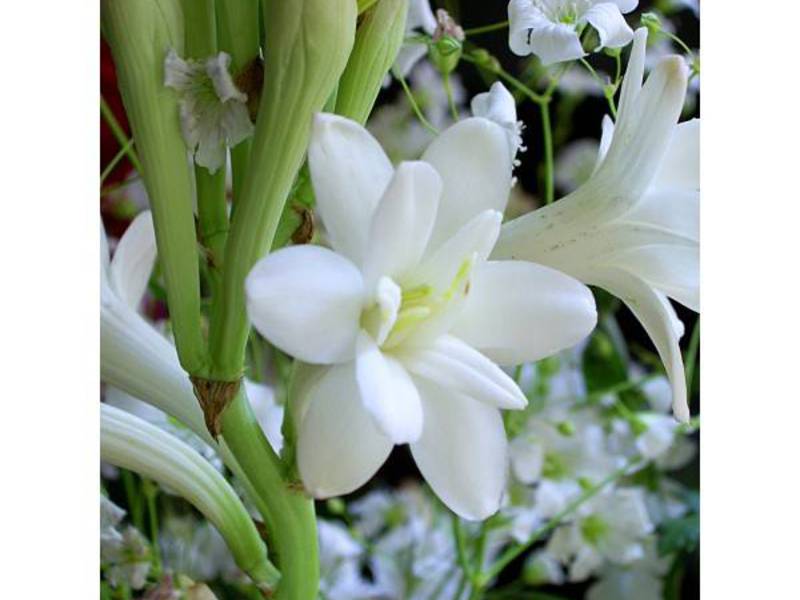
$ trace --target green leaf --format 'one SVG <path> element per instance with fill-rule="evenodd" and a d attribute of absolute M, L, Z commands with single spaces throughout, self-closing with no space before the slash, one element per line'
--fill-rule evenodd
<path fill-rule="evenodd" d="M 696 512 L 681 518 L 668 521 L 662 525 L 662 533 L 659 538 L 658 549 L 660 555 L 663 556 L 678 552 L 692 552 L 697 548 L 700 533 L 699 526 L 699 514 Z"/>

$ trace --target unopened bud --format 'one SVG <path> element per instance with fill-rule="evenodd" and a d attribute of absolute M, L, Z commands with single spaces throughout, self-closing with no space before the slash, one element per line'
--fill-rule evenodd
<path fill-rule="evenodd" d="M 662 28 L 661 20 L 657 14 L 653 12 L 646 12 L 641 15 L 640 19 L 641 25 L 647 28 L 650 36 L 652 36 L 660 32 Z"/>

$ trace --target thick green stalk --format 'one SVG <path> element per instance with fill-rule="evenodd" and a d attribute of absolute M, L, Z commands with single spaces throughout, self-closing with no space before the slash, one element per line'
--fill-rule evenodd
<path fill-rule="evenodd" d="M 160 260 L 167 288 L 167 297 L 179 358 L 185 369 L 191 373 L 202 373 L 207 364 L 204 340 L 201 329 L 200 295 L 197 244 L 195 233 L 190 175 L 185 146 L 180 131 L 178 109 L 174 92 L 164 86 L 164 58 L 171 47 L 181 52 L 183 45 L 183 25 L 179 3 L 175 0 L 148 0 L 126 1 L 102 0 L 102 20 L 103 32 L 112 49 L 121 93 L 143 170 L 142 175 L 150 199 Z"/>
<path fill-rule="evenodd" d="M 259 0 L 223 0 L 216 3 L 218 48 L 231 56 L 231 71 L 239 82 L 243 73 L 257 74 L 253 69 L 259 55 Z M 240 197 L 252 141 L 248 139 L 231 149 L 231 157 L 234 201 Z M 249 88 L 244 90 L 248 95 L 248 106 L 250 103 L 250 97 L 256 94 L 252 86 L 243 86 Z M 259 81 L 255 81 L 256 88 Z"/>
<path fill-rule="evenodd" d="M 356 18 L 355 0 L 298 0 L 294 2 L 266 0 L 264 4 L 264 23 L 269 44 L 266 49 L 264 70 L 269 78 L 262 93 L 255 133 L 241 197 L 237 198 L 227 246 L 220 310 L 212 321 L 210 335 L 212 362 L 211 377 L 220 381 L 236 381 L 241 377 L 249 328 L 244 300 L 244 280 L 255 262 L 269 250 L 286 200 L 306 152 L 313 115 L 321 109 L 343 70 L 353 43 Z"/>
<path fill-rule="evenodd" d="M 395 60 L 404 38 L 406 17 L 408 10 L 408 0 L 380 0 L 361 17 L 355 38 L 355 42 L 346 67 L 339 82 L 335 113 L 365 124 L 379 93 L 385 77 Z"/>
<path fill-rule="evenodd" d="M 205 167 L 195 165 L 194 170 L 200 236 L 200 240 L 207 252 L 206 259 L 213 294 L 217 294 L 221 280 L 223 258 L 228 229 L 228 216 L 225 192 L 226 166 L 224 165 L 213 174 Z M 185 54 L 188 59 L 205 60 L 217 53 L 217 32 L 215 8 L 215 0 L 182 0 L 185 28 Z"/>
<path fill-rule="evenodd" d="M 285 480 L 283 466 L 264 435 L 262 430 L 252 413 L 244 392 L 241 387 L 239 392 L 223 415 L 223 434 L 225 445 L 236 458 L 238 466 L 242 468 L 253 491 L 267 505 L 261 510 L 268 533 L 271 557 L 276 563 L 281 574 L 275 598 L 279 600 L 312 600 L 316 598 L 319 576 L 317 534 L 313 500 L 308 497 L 300 484 Z"/>

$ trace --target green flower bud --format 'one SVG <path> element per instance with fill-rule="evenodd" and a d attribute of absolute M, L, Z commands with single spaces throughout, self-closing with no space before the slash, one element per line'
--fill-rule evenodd
<path fill-rule="evenodd" d="M 408 0 L 381 0 L 362 16 L 355 37 L 355 42 L 346 67 L 339 82 L 335 113 L 352 119 L 364 125 L 371 111 L 386 75 L 394 62 L 404 38 L 406 17 L 408 10 Z"/>
<path fill-rule="evenodd" d="M 429 45 L 429 57 L 433 65 L 445 76 L 455 70 L 461 57 L 463 48 L 462 43 L 457 38 L 450 35 L 445 35 L 440 38 Z"/>
<path fill-rule="evenodd" d="M 575 432 L 575 428 L 573 423 L 569 421 L 562 421 L 557 424 L 556 428 L 559 433 L 563 436 L 568 437 L 572 436 Z"/>
<path fill-rule="evenodd" d="M 648 29 L 648 34 L 652 37 L 661 31 L 662 27 L 660 18 L 655 12 L 646 12 L 641 15 L 640 19 L 641 25 Z"/>
<path fill-rule="evenodd" d="M 119 86 L 128 119 L 131 125 L 137 153 L 142 163 L 144 181 L 152 207 L 159 256 L 166 281 L 169 308 L 181 365 L 191 373 L 202 371 L 205 362 L 204 341 L 202 337 L 198 264 L 190 171 L 180 127 L 178 106 L 175 92 L 164 85 L 164 61 L 170 48 L 182 54 L 184 40 L 183 17 L 178 0 L 143 0 L 131 1 L 103 0 L 101 7 L 103 33 L 111 48 L 116 68 Z"/>

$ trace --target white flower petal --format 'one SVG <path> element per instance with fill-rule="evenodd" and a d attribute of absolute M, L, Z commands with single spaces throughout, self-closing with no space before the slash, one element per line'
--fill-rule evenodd
<path fill-rule="evenodd" d="M 640 27 L 634 33 L 633 44 L 628 61 L 620 93 L 620 98 L 618 106 L 618 114 L 622 115 L 631 112 L 640 92 L 643 82 L 648 31 L 646 27 Z"/>
<path fill-rule="evenodd" d="M 442 335 L 427 347 L 406 352 L 401 356 L 401 360 L 408 370 L 418 378 L 425 378 L 441 386 L 467 395 L 474 399 L 500 408 L 513 409 L 521 409 L 527 405 L 527 399 L 511 377 L 485 356 L 459 339 L 448 335 Z"/>
<path fill-rule="evenodd" d="M 426 33 L 431 34 L 435 31 L 437 24 L 436 18 L 431 9 L 430 0 L 409 0 L 408 11 L 406 23 L 406 31 L 411 32 L 418 29 Z"/>
<path fill-rule="evenodd" d="M 653 182 L 653 187 L 683 188 L 691 190 L 699 190 L 700 184 L 700 119 L 693 119 L 678 124 L 673 133 L 672 139 L 669 144 L 661 166 Z"/>
<path fill-rule="evenodd" d="M 361 402 L 355 376 L 354 362 L 328 368 L 323 376 L 307 391 L 308 399 L 304 401 L 307 405 L 299 430 L 297 457 L 300 474 L 306 488 L 318 499 L 349 493 L 366 483 L 385 461 L 394 445 L 376 426 Z"/>
<path fill-rule="evenodd" d="M 155 261 L 157 252 L 154 228 L 151 211 L 143 211 L 133 220 L 118 243 L 109 267 L 110 284 L 117 295 L 125 304 L 136 311 L 147 288 L 148 283 Z"/>
<path fill-rule="evenodd" d="M 699 190 L 676 188 L 657 187 L 652 186 L 642 197 L 634 209 L 625 216 L 625 220 L 633 224 L 641 224 L 658 229 L 694 242 L 699 242 L 700 226 L 700 195 Z"/>
<path fill-rule="evenodd" d="M 454 512 L 465 519 L 478 520 L 484 519 L 497 511 L 505 487 L 507 464 L 507 442 L 500 412 L 496 408 L 421 380 L 418 384 L 423 400 L 424 424 L 421 440 L 411 446 L 412 455 L 426 480 L 438 497 Z"/>
<path fill-rule="evenodd" d="M 506 133 L 501 127 L 489 120 L 479 117 L 473 117 L 460 121 L 446 130 L 436 138 L 425 151 L 422 158 L 436 169 L 443 181 L 443 190 L 436 221 L 429 245 L 429 252 L 433 251 L 479 213 L 487 209 L 503 212 L 507 203 L 511 182 L 513 158 L 510 153 Z"/>
<path fill-rule="evenodd" d="M 275 452 L 279 454 L 283 446 L 282 428 L 284 412 L 284 407 L 276 402 L 274 390 L 270 386 L 252 381 L 247 378 L 243 378 L 246 394 L 256 418 Z"/>
<path fill-rule="evenodd" d="M 491 261 L 478 266 L 473 274 L 471 288 L 464 308 L 454 329 L 453 333 L 500 364 L 509 365 L 538 360 L 574 345 L 589 334 L 595 326 L 597 317 L 594 299 L 589 289 L 578 281 L 553 269 L 529 262 L 515 261 Z"/>
<path fill-rule="evenodd" d="M 353 357 L 364 293 L 362 277 L 357 268 L 345 258 L 325 248 L 303 245 L 281 249 L 260 260 L 252 269 L 245 281 L 248 314 L 255 327 L 273 344 L 285 352 L 306 362 L 317 364 L 340 363 Z"/>
<path fill-rule="evenodd" d="M 619 252 L 605 259 L 604 262 L 636 274 L 648 283 L 692 310 L 699 312 L 699 246 L 678 246 L 671 244 L 653 244 Z"/>
<path fill-rule="evenodd" d="M 638 0 L 609 0 L 616 5 L 623 14 L 629 13 L 635 10 L 638 6 Z"/>
<path fill-rule="evenodd" d="M 331 114 L 321 113 L 315 116 L 308 153 L 308 160 L 318 209 L 330 241 L 335 250 L 351 259 L 356 264 L 362 264 L 373 214 L 393 174 L 393 166 L 377 141 L 359 123 Z"/>
<path fill-rule="evenodd" d="M 584 14 L 584 18 L 598 33 L 600 40 L 600 44 L 594 51 L 598 51 L 603 48 L 622 48 L 631 42 L 633 38 L 633 32 L 626 22 L 618 6 L 610 2 L 603 2 L 594 5 Z"/>
<path fill-rule="evenodd" d="M 433 167 L 425 162 L 401 162 L 385 191 L 373 217 L 362 270 L 367 290 L 371 290 L 381 276 L 387 276 L 400 281 L 418 264 L 424 253 L 434 224 L 442 188 L 441 178 Z"/>
<path fill-rule="evenodd" d="M 415 442 L 422 432 L 422 411 L 419 394 L 413 382 L 403 366 L 393 357 L 382 353 L 368 333 L 361 331 L 357 344 L 356 375 L 362 403 L 380 430 L 396 444 Z"/>
<path fill-rule="evenodd" d="M 471 110 L 474 116 L 486 118 L 496 123 L 506 131 L 511 156 L 515 157 L 522 144 L 520 125 L 517 119 L 516 102 L 513 96 L 498 80 L 491 87 L 489 91 L 474 96 L 471 102 Z"/>
<path fill-rule="evenodd" d="M 431 285 L 440 292 L 448 288 L 465 261 L 474 255 L 476 264 L 486 260 L 495 244 L 500 231 L 502 216 L 500 212 L 490 209 L 482 212 L 475 216 L 454 235 L 446 241 L 434 252 L 415 270 L 408 283 L 410 287 L 423 284 Z"/>
<path fill-rule="evenodd" d="M 673 399 L 672 403 L 674 415 L 682 422 L 688 421 L 690 416 L 687 398 L 686 381 L 682 356 L 679 345 L 679 340 L 683 332 L 682 327 L 666 297 L 651 288 L 646 282 L 620 269 L 610 268 L 606 269 L 596 269 L 591 283 L 605 289 L 623 300 L 644 327 L 654 344 L 665 367 L 672 386 Z"/>

